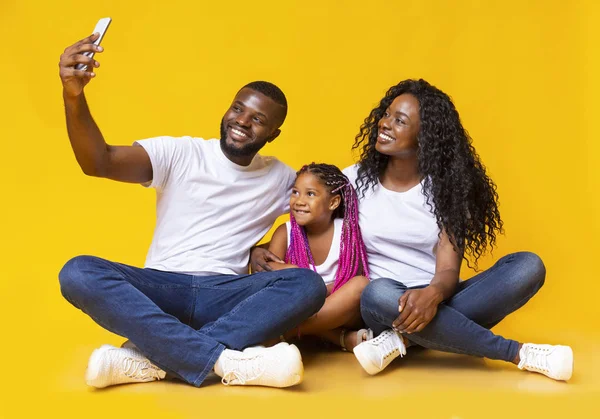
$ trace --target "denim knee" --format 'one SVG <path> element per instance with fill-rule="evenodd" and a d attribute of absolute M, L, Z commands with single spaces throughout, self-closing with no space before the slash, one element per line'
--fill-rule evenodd
<path fill-rule="evenodd" d="M 78 256 L 69 260 L 63 267 L 59 273 L 59 280 L 61 292 L 64 298 L 73 304 L 82 296 L 89 292 L 89 280 L 86 276 L 85 269 L 96 262 L 96 258 L 91 256 Z"/>
<path fill-rule="evenodd" d="M 402 285 L 393 279 L 385 278 L 380 278 L 371 281 L 362 292 L 360 301 L 361 311 L 367 310 L 374 312 L 384 310 L 398 310 L 398 298 L 403 294 Z"/>
<path fill-rule="evenodd" d="M 361 315 L 366 324 L 377 335 L 387 328 L 391 327 L 393 321 L 398 315 L 398 300 L 406 288 L 400 283 L 394 280 L 386 278 L 372 280 L 365 288 L 361 296 L 360 307 Z"/>
<path fill-rule="evenodd" d="M 516 261 L 519 264 L 518 275 L 515 275 L 515 280 L 518 283 L 514 285 L 525 290 L 532 290 L 535 294 L 545 283 L 546 270 L 545 266 L 541 258 L 536 254 L 532 252 L 521 252 L 514 254 Z"/>
<path fill-rule="evenodd" d="M 301 298 L 304 304 L 314 308 L 314 312 L 317 312 L 323 305 L 327 296 L 327 288 L 321 276 L 312 270 L 304 268 L 294 268 L 277 272 L 283 273 L 288 281 L 294 281 L 295 285 L 294 288 L 298 288 L 297 296 Z"/>
<path fill-rule="evenodd" d="M 309 269 L 302 269 L 302 281 L 310 295 L 308 298 L 315 303 L 318 307 L 317 311 L 322 307 L 325 302 L 327 295 L 327 288 L 321 276 L 315 272 Z"/>
<path fill-rule="evenodd" d="M 389 303 L 389 300 L 395 299 L 390 295 L 395 294 L 394 289 L 398 288 L 398 282 L 392 279 L 386 278 L 380 278 L 371 281 L 364 289 L 361 295 L 361 305 L 363 303 L 367 306 L 379 306 L 382 304 Z M 397 305 L 397 298 L 394 303 Z"/>

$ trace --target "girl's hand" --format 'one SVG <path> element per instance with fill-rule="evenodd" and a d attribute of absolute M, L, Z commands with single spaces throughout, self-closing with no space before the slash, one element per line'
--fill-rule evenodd
<path fill-rule="evenodd" d="M 443 300 L 443 294 L 434 286 L 429 286 L 422 289 L 416 289 L 408 290 L 399 298 L 399 310 L 401 314 L 394 321 L 392 325 L 394 329 L 399 332 L 408 334 L 421 331 L 436 315 L 438 306 Z"/>
<path fill-rule="evenodd" d="M 272 271 L 276 271 L 284 269 L 298 268 L 298 266 L 290 264 L 288 264 L 280 262 L 269 262 L 268 264 L 271 270 Z"/>

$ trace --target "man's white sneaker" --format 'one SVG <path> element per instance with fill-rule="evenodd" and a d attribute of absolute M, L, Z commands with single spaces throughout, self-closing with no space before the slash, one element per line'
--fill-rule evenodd
<path fill-rule="evenodd" d="M 104 345 L 93 352 L 89 360 L 85 378 L 88 385 L 98 388 L 102 388 L 113 385 L 128 383 L 139 383 L 160 380 L 165 378 L 166 373 L 152 363 L 137 350 L 125 348 L 119 348 L 109 345 Z"/>
<path fill-rule="evenodd" d="M 357 359 L 365 371 L 370 374 L 374 375 L 380 372 L 388 366 L 395 358 L 406 354 L 406 348 L 400 335 L 392 329 L 388 329 L 375 338 L 361 343 L 355 347 L 353 351 Z"/>
<path fill-rule="evenodd" d="M 303 376 L 303 366 L 300 352 L 296 346 L 285 343 L 280 343 L 270 348 L 258 347 L 248 348 L 242 352 L 233 350 L 225 349 L 217 361 L 214 368 L 215 373 L 222 378 L 222 383 L 226 385 L 253 385 L 275 387 L 288 387 L 301 383 Z"/>
<path fill-rule="evenodd" d="M 541 373 L 555 380 L 568 380 L 571 378 L 573 369 L 573 352 L 571 348 L 567 346 L 525 343 L 522 346 L 519 353 L 520 359 L 518 366 L 521 369 L 525 369 L 529 371 Z"/>
<path fill-rule="evenodd" d="M 139 350 L 135 344 L 129 340 L 126 340 L 126 341 L 122 343 L 120 347 L 123 348 L 132 349 L 138 351 L 140 351 Z"/>

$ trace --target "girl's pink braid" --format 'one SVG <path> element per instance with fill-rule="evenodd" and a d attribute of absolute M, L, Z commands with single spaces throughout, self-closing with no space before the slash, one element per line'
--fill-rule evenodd
<path fill-rule="evenodd" d="M 297 174 L 298 175 L 308 172 L 316 176 L 332 194 L 339 194 L 343 200 L 333 216 L 343 217 L 343 224 L 340 243 L 340 252 L 334 285 L 332 292 L 334 292 L 346 283 L 351 278 L 361 273 L 369 278 L 368 262 L 365 247 L 359 227 L 358 199 L 355 191 L 349 180 L 336 166 L 312 163 L 303 167 Z M 304 268 L 311 268 L 316 271 L 314 260 L 309 245 L 305 229 L 297 224 L 294 217 L 290 214 L 290 241 L 286 255 L 285 262 Z"/>

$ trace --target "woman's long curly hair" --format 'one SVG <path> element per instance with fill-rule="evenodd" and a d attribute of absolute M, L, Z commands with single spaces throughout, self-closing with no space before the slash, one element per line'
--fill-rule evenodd
<path fill-rule="evenodd" d="M 440 231 L 445 230 L 454 246 L 463 256 L 469 267 L 472 260 L 476 269 L 479 257 L 495 246 L 497 234 L 503 233 L 503 225 L 498 208 L 498 197 L 495 184 L 488 176 L 467 132 L 461 123 L 459 115 L 450 97 L 424 80 L 405 80 L 390 88 L 377 107 L 370 112 L 355 139 L 353 150 L 361 149 L 357 183 L 359 196 L 363 196 L 368 189 L 375 187 L 386 168 L 389 157 L 376 151 L 378 123 L 395 98 L 403 94 L 410 94 L 418 100 L 420 107 L 420 129 L 417 137 L 418 145 L 417 155 L 419 172 L 422 177 L 423 191 L 427 202 L 432 209 Z"/>

